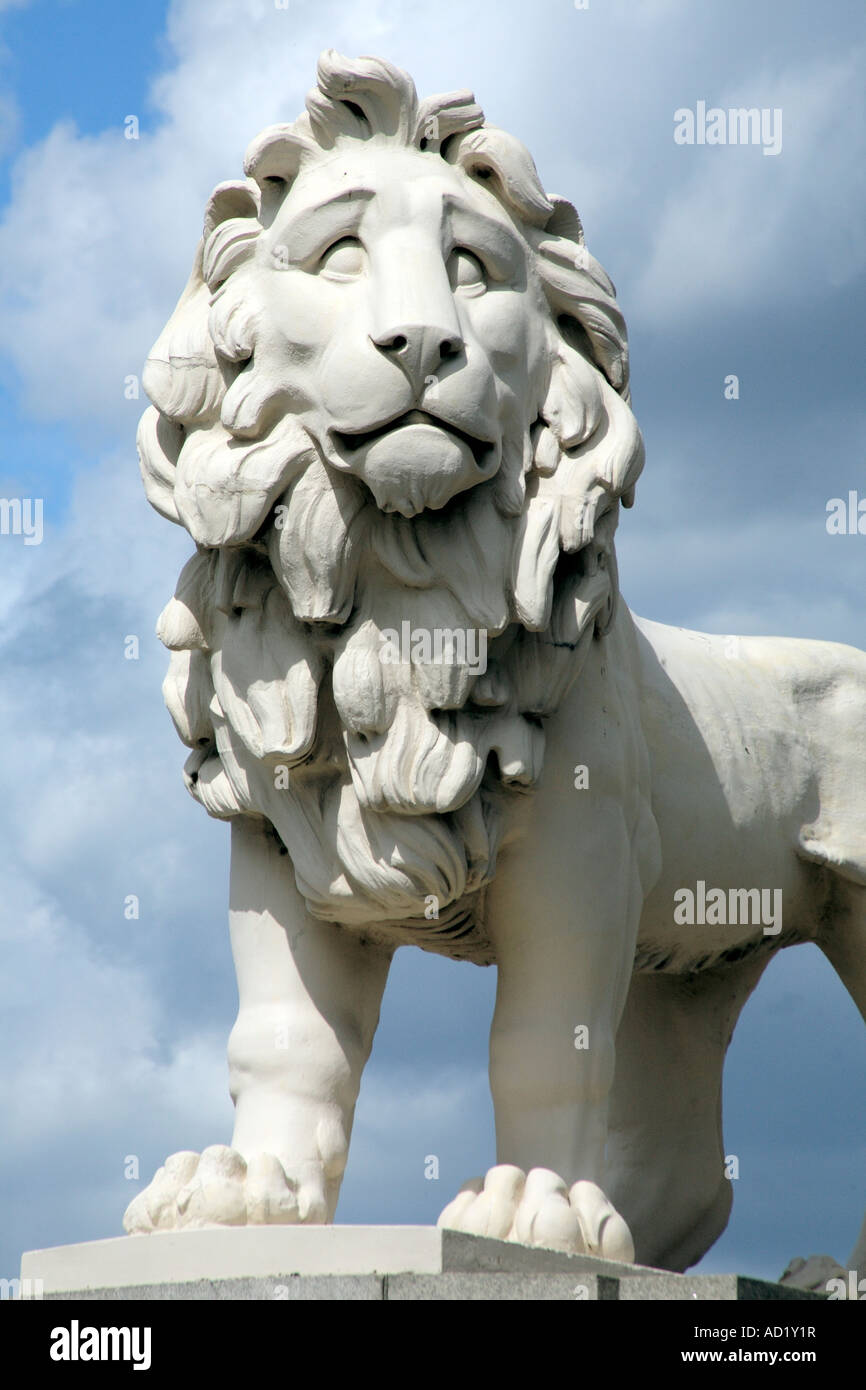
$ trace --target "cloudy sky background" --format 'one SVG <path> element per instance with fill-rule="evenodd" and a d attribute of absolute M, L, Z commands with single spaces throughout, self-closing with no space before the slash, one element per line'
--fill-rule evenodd
<path fill-rule="evenodd" d="M 614 278 L 631 331 L 635 407 L 647 441 L 648 464 L 618 544 L 624 595 L 639 614 L 708 631 L 822 636 L 866 647 L 866 537 L 826 534 L 826 500 L 866 488 L 863 391 L 866 25 L 859 0 L 595 0 L 582 11 L 569 0 L 439 0 L 288 0 L 137 0 L 135 5 L 93 6 L 82 0 L 0 0 L 0 496 L 45 498 L 44 543 L 0 536 L 0 861 L 3 968 L 0 990 L 0 1276 L 15 1275 L 21 1250 L 113 1235 L 136 1185 L 123 1178 L 126 1155 L 137 1155 L 144 1181 L 168 1153 L 230 1138 L 224 1047 L 237 1000 L 226 931 L 228 832 L 189 800 L 179 777 L 183 756 L 158 693 L 167 659 L 152 630 L 191 544 L 144 502 L 133 441 L 142 402 L 123 396 L 185 283 L 207 194 L 217 181 L 239 175 L 245 144 L 263 125 L 298 115 L 321 48 L 383 55 L 411 71 L 421 94 L 471 85 L 488 115 L 529 145 L 546 187 L 577 202 L 592 249 Z M 794 1253 L 849 1254 L 866 1202 L 865 1036 L 852 1004 L 817 950 L 807 946 L 776 961 L 746 1011 L 728 1058 L 725 1146 L 741 1163 L 730 1227 L 701 1267 L 777 1276 Z M 364 1081 L 339 1219 L 354 1222 L 431 1222 L 462 1181 L 495 1159 L 485 1054 L 495 974 L 404 950 L 397 955 L 372 1060 Z M 678 147 L 673 140 L 674 110 L 696 104 L 783 108 L 783 151 L 774 159 L 755 147 Z M 726 374 L 739 375 L 740 400 L 724 400 Z M 140 637 L 140 660 L 124 660 L 124 637 Z M 440 1157 L 440 1181 L 424 1180 L 427 1154 Z M 126 895 L 139 895 L 140 919 L 124 919 Z M 140 140 L 124 139 L 124 119 L 139 118 Z"/>

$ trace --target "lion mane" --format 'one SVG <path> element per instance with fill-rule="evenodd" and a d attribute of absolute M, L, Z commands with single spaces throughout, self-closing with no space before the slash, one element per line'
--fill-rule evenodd
<path fill-rule="evenodd" d="M 545 719 L 554 714 L 579 673 L 591 642 L 612 624 L 618 592 L 614 540 L 620 503 L 631 506 L 644 448 L 629 402 L 626 331 L 610 279 L 585 246 L 580 219 L 570 202 L 544 193 L 530 155 L 516 139 L 487 123 L 471 92 L 458 91 L 419 102 L 409 75 L 382 61 L 326 53 L 300 119 L 264 130 L 247 150 L 244 180 L 219 184 L 211 196 L 189 283 L 147 362 L 143 384 L 152 403 L 140 422 L 138 446 L 146 494 L 159 513 L 186 528 L 197 545 L 156 628 L 172 655 L 163 693 L 180 737 L 192 751 L 185 765 L 186 786 L 213 817 L 264 816 L 288 851 L 299 889 L 313 916 L 482 963 L 491 959 L 482 924 L 483 890 L 494 874 L 504 800 L 532 788 L 542 771 Z M 275 352 L 269 306 L 257 273 L 273 221 L 298 174 L 369 142 L 436 155 L 482 186 L 508 215 L 541 287 L 548 368 L 539 408 L 510 424 L 497 473 L 442 506 L 406 515 L 383 510 L 363 482 L 330 466 L 293 405 L 292 365 Z M 477 630 L 485 635 L 489 661 L 481 673 L 467 660 L 382 662 L 382 634 L 407 618 L 416 629 Z"/>

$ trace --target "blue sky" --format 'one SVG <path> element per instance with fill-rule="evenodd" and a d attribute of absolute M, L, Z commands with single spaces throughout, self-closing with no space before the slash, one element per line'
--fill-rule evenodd
<path fill-rule="evenodd" d="M 571 2 L 342 0 L 278 9 L 266 0 L 184 0 L 98 7 L 81 0 L 0 1 L 0 495 L 44 498 L 43 545 L 0 536 L 0 718 L 4 748 L 0 870 L 4 882 L 0 1179 L 0 1275 L 14 1275 L 21 1249 L 113 1235 L 134 1186 L 123 1178 L 125 1156 L 137 1154 L 145 1178 L 169 1152 L 227 1140 L 232 1126 L 223 1052 L 236 1001 L 226 930 L 228 832 L 191 803 L 180 782 L 182 754 L 158 694 L 166 659 L 152 629 L 190 544 L 146 506 L 138 477 L 133 437 L 143 402 L 123 396 L 185 282 L 205 200 L 215 182 L 238 176 L 244 147 L 261 126 L 299 113 L 322 47 L 382 55 L 410 70 L 422 94 L 470 85 L 489 116 L 528 144 L 546 187 L 578 204 L 591 248 L 614 278 L 631 333 L 634 405 L 647 442 L 648 464 L 618 542 L 623 593 L 640 615 L 709 631 L 821 636 L 866 647 L 866 537 L 827 535 L 826 500 L 866 486 L 863 391 L 866 27 L 861 3 L 762 0 L 594 0 L 581 12 Z M 702 1267 L 777 1275 L 794 1253 L 848 1255 L 866 1204 L 865 1033 L 851 1002 L 815 948 L 803 947 L 776 960 L 746 1010 L 728 1057 L 725 1148 L 741 1160 L 731 1224 Z M 342 1221 L 432 1221 L 461 1181 L 494 1161 L 485 1053 L 495 974 L 405 950 L 397 955 L 360 1104 L 339 1217 Z M 674 111 L 698 103 L 783 109 L 783 151 L 674 144 Z M 440 1156 L 440 1181 L 424 1180 L 424 1157 Z M 140 636 L 140 660 L 123 660 L 126 635 Z M 142 138 L 124 140 L 123 120 L 137 114 Z M 726 374 L 739 375 L 740 399 L 724 400 Z M 123 918 L 127 894 L 140 896 L 140 919 Z"/>

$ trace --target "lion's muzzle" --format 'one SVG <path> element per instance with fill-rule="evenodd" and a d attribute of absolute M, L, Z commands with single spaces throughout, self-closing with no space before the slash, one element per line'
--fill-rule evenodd
<path fill-rule="evenodd" d="M 412 410 L 383 426 L 357 434 L 333 431 L 332 440 L 340 455 L 344 468 L 362 479 L 370 489 L 380 510 L 412 517 L 427 508 L 440 509 L 455 495 L 491 477 L 498 467 L 500 451 L 496 444 L 475 437 L 423 411 Z"/>

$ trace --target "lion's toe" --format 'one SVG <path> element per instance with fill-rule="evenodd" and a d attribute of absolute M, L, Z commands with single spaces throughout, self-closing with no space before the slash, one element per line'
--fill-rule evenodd
<path fill-rule="evenodd" d="M 157 1230 L 173 1229 L 177 1223 L 177 1198 L 179 1193 L 194 1175 L 199 1162 L 199 1155 L 191 1151 L 181 1151 L 168 1157 L 165 1162 L 157 1171 L 148 1187 L 138 1194 L 127 1207 L 123 1220 L 124 1229 L 130 1234 L 147 1234 Z"/>
<path fill-rule="evenodd" d="M 437 1227 L 462 1231 L 466 1229 L 465 1222 L 476 1197 L 482 1191 L 484 1179 L 480 1178 L 472 1178 L 464 1183 L 456 1196 L 443 1210 L 437 1220 Z"/>
<path fill-rule="evenodd" d="M 247 1165 L 242 1155 L 227 1146 L 215 1145 L 203 1150 L 194 1174 L 178 1193 L 176 1203 L 179 1227 L 193 1229 L 213 1225 L 241 1225 L 246 1223 L 246 1206 L 245 1183 Z"/>
<path fill-rule="evenodd" d="M 511 1165 L 497 1165 L 483 1178 L 470 1180 L 442 1212 L 437 1223 L 439 1227 L 575 1254 L 588 1254 L 625 1262 L 634 1262 L 634 1245 L 627 1225 L 599 1187 L 588 1181 L 577 1182 L 571 1188 L 553 1171 L 541 1168 L 532 1169 L 528 1174 Z"/>
<path fill-rule="evenodd" d="M 634 1262 L 634 1242 L 627 1224 L 598 1186 L 590 1181 L 578 1181 L 571 1187 L 568 1196 L 570 1206 L 578 1220 L 585 1253 L 599 1256 L 612 1260 L 630 1263 Z"/>
<path fill-rule="evenodd" d="M 510 1239 L 524 1245 L 556 1249 L 569 1253 L 585 1253 L 578 1218 L 569 1205 L 569 1194 L 567 1185 L 558 1175 L 550 1170 L 538 1168 L 530 1171 L 526 1178 L 523 1194 L 515 1213 Z"/>
<path fill-rule="evenodd" d="M 514 1213 L 523 1188 L 524 1178 L 522 1171 L 509 1165 L 500 1165 L 489 1170 L 484 1178 L 474 1178 L 465 1183 L 456 1197 L 442 1212 L 437 1223 L 441 1227 L 458 1230 L 465 1233 L 507 1240 L 514 1218 Z"/>

